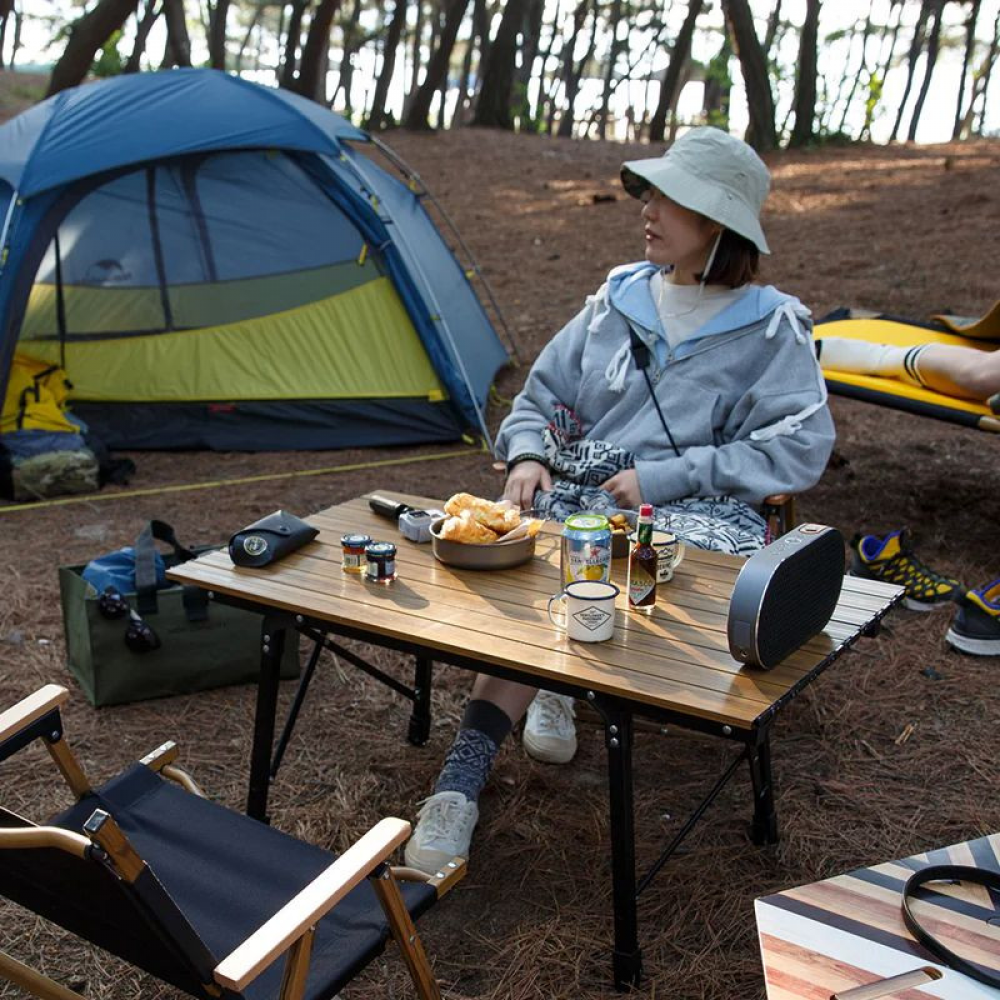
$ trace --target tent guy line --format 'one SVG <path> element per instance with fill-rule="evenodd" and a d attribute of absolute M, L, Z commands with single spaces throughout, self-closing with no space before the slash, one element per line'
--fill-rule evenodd
<path fill-rule="evenodd" d="M 10 513 L 64 505 L 99 502 L 170 493 L 191 491 L 300 477 L 343 473 L 375 468 L 380 468 L 472 456 L 481 456 L 487 451 L 484 447 L 395 459 L 389 459 L 280 473 L 274 473 L 189 484 L 179 484 L 162 487 L 127 491 L 108 494 L 92 494 L 4 506 L 0 506 L 0 515 Z"/>

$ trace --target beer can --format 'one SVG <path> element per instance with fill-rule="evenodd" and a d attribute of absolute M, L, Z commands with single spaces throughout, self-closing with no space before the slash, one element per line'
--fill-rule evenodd
<path fill-rule="evenodd" d="M 608 520 L 604 515 L 588 512 L 569 515 L 564 524 L 561 541 L 560 560 L 562 585 L 578 580 L 591 580 L 606 581 L 610 580 L 612 535 Z"/>

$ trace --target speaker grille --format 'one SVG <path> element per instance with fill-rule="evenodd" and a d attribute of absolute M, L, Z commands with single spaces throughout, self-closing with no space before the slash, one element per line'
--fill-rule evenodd
<path fill-rule="evenodd" d="M 843 540 L 839 532 L 829 531 L 781 562 L 776 568 L 762 600 L 757 630 L 757 650 L 761 665 L 768 667 L 775 665 L 825 627 L 833 612 L 840 594 L 845 566 Z"/>

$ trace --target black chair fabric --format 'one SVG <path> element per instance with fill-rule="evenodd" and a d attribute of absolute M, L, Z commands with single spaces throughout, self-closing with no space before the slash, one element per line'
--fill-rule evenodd
<path fill-rule="evenodd" d="M 333 861 L 335 855 L 184 790 L 138 763 L 54 819 L 52 823 L 78 832 L 96 807 L 110 813 L 218 962 Z M 314 944 L 305 1000 L 327 1000 L 383 949 L 390 934 L 381 906 L 366 879 L 320 921 Z M 148 950 L 148 937 L 134 943 L 141 955 L 125 954 L 116 937 L 121 922 L 115 919 L 115 930 L 97 943 L 198 997 L 204 994 L 196 984 L 176 982 L 176 975 L 165 974 L 162 947 Z M 285 960 L 280 958 L 243 992 L 247 1000 L 271 1000 L 277 996 Z M 406 905 L 415 919 L 436 901 L 436 890 L 418 882 L 400 885 Z M 95 879 L 89 911 L 105 907 L 106 880 Z M 66 897 L 77 893 L 74 882 L 64 883 Z M 66 925 L 59 915 L 51 916 L 55 922 Z M 118 899 L 107 912 L 117 911 Z"/>

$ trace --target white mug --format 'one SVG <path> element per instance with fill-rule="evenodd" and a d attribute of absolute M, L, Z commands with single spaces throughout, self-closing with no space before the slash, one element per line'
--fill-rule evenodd
<path fill-rule="evenodd" d="M 548 604 L 548 614 L 553 625 L 566 630 L 569 639 L 588 642 L 608 641 L 613 635 L 615 618 L 615 600 L 620 592 L 616 585 L 603 581 L 574 581 L 567 584 L 562 592 L 550 598 Z M 565 621 L 560 621 L 553 613 L 553 606 L 558 601 L 565 605 Z"/>
<path fill-rule="evenodd" d="M 652 544 L 657 553 L 657 584 L 668 583 L 672 579 L 675 570 L 680 563 L 684 553 L 683 545 L 676 535 L 671 532 L 657 529 L 653 532 Z M 636 534 L 634 530 L 629 536 L 630 549 L 636 544 Z"/>

